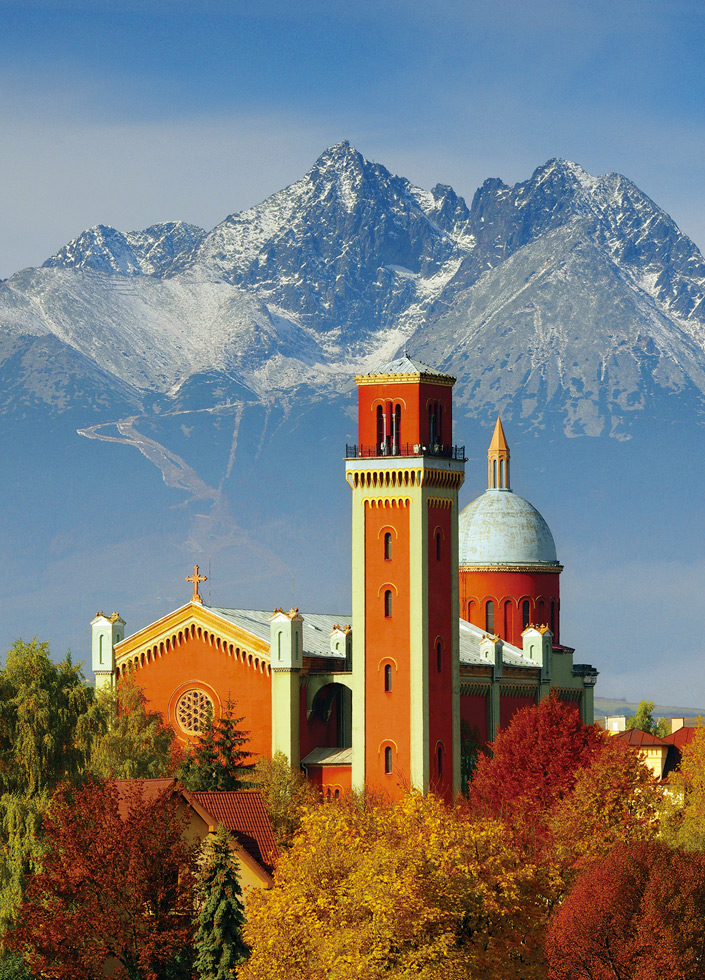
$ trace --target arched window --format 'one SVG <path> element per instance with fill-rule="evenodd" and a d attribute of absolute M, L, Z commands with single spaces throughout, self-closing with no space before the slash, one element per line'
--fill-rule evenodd
<path fill-rule="evenodd" d="M 442 672 L 442 645 L 439 640 L 436 645 L 437 672 L 440 673 Z"/>
<path fill-rule="evenodd" d="M 391 692 L 392 688 L 392 667 L 390 664 L 386 664 L 384 668 L 384 692 Z"/>
<path fill-rule="evenodd" d="M 384 414 L 382 405 L 380 403 L 377 407 L 376 419 L 377 423 L 377 449 L 382 451 L 385 439 L 384 422 Z"/>
<path fill-rule="evenodd" d="M 384 596 L 384 614 L 386 618 L 391 617 L 392 613 L 392 594 L 391 590 L 386 590 Z"/>
<path fill-rule="evenodd" d="M 441 533 L 438 529 L 435 536 L 436 540 L 436 560 L 439 561 L 441 560 Z"/>
<path fill-rule="evenodd" d="M 281 661 L 282 657 L 282 633 L 280 630 L 277 635 L 277 646 L 278 660 Z"/>
<path fill-rule="evenodd" d="M 295 663 L 299 663 L 299 634 L 297 630 L 294 634 L 295 642 Z"/>
<path fill-rule="evenodd" d="M 442 404 L 438 402 L 437 409 L 436 427 L 437 431 L 437 439 L 438 443 L 442 445 L 443 441 L 443 413 Z"/>
<path fill-rule="evenodd" d="M 497 461 L 496 459 L 492 461 L 492 488 L 497 488 Z"/>
<path fill-rule="evenodd" d="M 401 405 L 397 404 L 395 409 L 394 420 L 394 453 L 397 454 L 400 452 L 401 442 L 401 418 L 402 412 Z"/>
<path fill-rule="evenodd" d="M 391 560 L 392 554 L 392 536 L 390 532 L 386 532 L 384 536 L 384 560 Z"/>
<path fill-rule="evenodd" d="M 384 754 L 385 766 L 385 775 L 392 775 L 392 750 L 390 746 L 386 746 Z"/>
<path fill-rule="evenodd" d="M 556 629 L 555 631 L 555 602 L 551 600 L 550 609 L 550 625 L 551 631 L 555 638 Z"/>
<path fill-rule="evenodd" d="M 439 779 L 441 779 L 443 775 L 443 746 L 438 744 L 437 751 L 437 771 Z"/>
<path fill-rule="evenodd" d="M 505 488 L 505 460 L 500 458 L 499 477 L 499 484 L 500 488 Z"/>
<path fill-rule="evenodd" d="M 340 790 L 338 789 L 336 789 L 334 794 L 334 798 L 337 800 L 341 799 L 340 798 Z"/>
<path fill-rule="evenodd" d="M 104 637 L 102 633 L 99 637 L 99 664 L 102 665 L 103 663 L 103 645 Z"/>
<path fill-rule="evenodd" d="M 486 621 L 485 628 L 488 633 L 494 634 L 495 624 L 495 609 L 493 600 L 489 600 L 486 605 Z"/>
<path fill-rule="evenodd" d="M 504 635 L 502 638 L 509 641 L 512 636 L 512 604 L 510 600 L 507 600 L 504 605 Z"/>
<path fill-rule="evenodd" d="M 522 603 L 522 628 L 525 629 L 529 626 L 530 612 L 530 605 L 529 600 L 524 600 Z"/>

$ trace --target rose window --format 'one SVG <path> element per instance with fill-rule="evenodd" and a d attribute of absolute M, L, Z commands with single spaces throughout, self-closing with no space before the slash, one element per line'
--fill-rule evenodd
<path fill-rule="evenodd" d="M 202 690 L 192 689 L 185 692 L 179 699 L 176 706 L 176 719 L 181 729 L 190 734 L 197 734 L 203 730 L 214 713 L 214 706 L 210 697 Z"/>

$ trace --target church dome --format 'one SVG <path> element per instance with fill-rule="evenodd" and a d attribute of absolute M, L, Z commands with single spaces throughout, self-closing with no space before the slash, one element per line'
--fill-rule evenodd
<path fill-rule="evenodd" d="M 554 539 L 546 522 L 533 505 L 508 489 L 489 489 L 465 507 L 459 516 L 459 564 L 463 566 L 484 565 L 558 565 Z"/>

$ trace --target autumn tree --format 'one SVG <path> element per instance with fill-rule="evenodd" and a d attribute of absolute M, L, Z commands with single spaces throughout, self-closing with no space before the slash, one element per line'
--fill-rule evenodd
<path fill-rule="evenodd" d="M 658 816 L 662 803 L 662 794 L 653 773 L 642 761 L 637 750 L 620 740 L 606 735 L 602 740 L 590 762 L 576 772 L 573 788 L 558 800 L 548 816 L 549 846 L 552 861 L 560 868 L 565 880 L 571 880 L 575 873 L 592 860 L 604 856 L 616 844 L 652 839 L 658 833 Z"/>
<path fill-rule="evenodd" d="M 636 713 L 626 720 L 626 730 L 630 730 L 637 729 L 659 737 L 663 737 L 668 734 L 666 721 L 662 718 L 657 720 L 653 718 L 654 701 L 643 700 L 639 703 Z"/>
<path fill-rule="evenodd" d="M 664 980 L 702 980 L 705 957 L 705 855 L 687 853 L 653 841 L 617 845 L 603 858 L 586 869 L 559 908 L 551 924 L 547 945 L 550 980 Z"/>
<path fill-rule="evenodd" d="M 664 839 L 673 846 L 677 846 L 690 851 L 705 851 L 705 728 L 700 728 L 691 742 L 683 747 L 680 766 L 669 778 L 668 790 L 664 797 L 661 830 Z"/>
<path fill-rule="evenodd" d="M 593 760 L 605 736 L 594 727 L 582 724 L 575 706 L 563 703 L 553 694 L 536 705 L 517 710 L 508 726 L 499 732 L 491 746 L 492 755 L 481 755 L 469 791 L 469 799 L 478 812 L 508 822 L 526 843 L 540 844 L 546 836 L 549 815 L 554 806 L 573 789 L 578 771 Z"/>
<path fill-rule="evenodd" d="M 222 715 L 217 721 L 210 717 L 194 744 L 187 751 L 177 775 L 186 789 L 193 791 L 222 791 L 248 788 L 251 784 L 252 762 L 253 755 L 246 747 L 250 734 L 239 728 L 244 718 L 235 716 L 234 703 L 228 699 Z"/>
<path fill-rule="evenodd" d="M 237 974 L 237 969 L 246 959 L 249 951 L 243 940 L 244 910 L 239 875 L 239 865 L 237 857 L 233 851 L 231 838 L 224 825 L 220 823 L 215 834 L 206 843 L 198 876 L 196 892 L 199 907 L 195 943 L 196 955 L 195 966 L 201 980 L 227 980 Z"/>
<path fill-rule="evenodd" d="M 22 956 L 36 973 L 62 980 L 81 980 L 102 976 L 106 963 L 116 976 L 133 980 L 165 980 L 188 975 L 193 933 L 192 925 L 194 852 L 184 839 L 184 822 L 175 797 L 163 793 L 155 799 L 143 798 L 138 784 L 121 799 L 114 783 L 103 783 L 90 779 L 78 789 L 66 787 L 56 792 L 43 825 L 42 839 L 46 849 L 40 870 L 30 877 L 15 924 L 7 933 L 6 946 Z"/>
<path fill-rule="evenodd" d="M 412 976 L 421 980 L 451 980 L 474 976 L 538 976 L 543 942 L 535 923 L 541 921 L 543 897 L 537 887 L 538 873 L 508 841 L 504 829 L 495 821 L 472 821 L 464 808 L 449 808 L 435 797 L 411 793 L 397 803 L 355 795 L 307 808 L 292 846 L 280 859 L 273 889 L 250 894 L 245 938 L 253 953 L 238 975 L 243 980 L 347 980 L 351 977 L 386 980 Z"/>
<path fill-rule="evenodd" d="M 286 756 L 281 752 L 277 752 L 271 759 L 263 756 L 256 763 L 252 773 L 252 782 L 261 793 L 277 842 L 281 846 L 288 846 L 299 826 L 304 810 L 318 799 L 318 792 L 299 770 L 292 769 Z"/>
<path fill-rule="evenodd" d="M 87 762 L 87 770 L 100 778 L 154 778 L 168 776 L 174 771 L 175 737 L 173 729 L 165 724 L 161 713 L 148 710 L 145 694 L 128 675 L 114 688 L 107 688 L 99 692 L 92 710 L 85 715 L 79 730 L 91 729 L 90 752 Z"/>

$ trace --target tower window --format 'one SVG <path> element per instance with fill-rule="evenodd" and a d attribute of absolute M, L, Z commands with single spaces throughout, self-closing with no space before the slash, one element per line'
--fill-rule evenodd
<path fill-rule="evenodd" d="M 384 536 L 384 560 L 391 560 L 392 554 L 392 536 L 390 532 L 386 532 Z"/>
<path fill-rule="evenodd" d="M 497 461 L 496 459 L 492 461 L 492 488 L 497 488 Z"/>
<path fill-rule="evenodd" d="M 436 560 L 439 561 L 441 560 L 441 532 L 437 530 L 435 535 L 436 541 Z"/>
<path fill-rule="evenodd" d="M 506 484 L 505 483 L 505 463 L 504 459 L 500 459 L 500 478 L 499 482 L 500 488 L 504 488 Z"/>
<path fill-rule="evenodd" d="M 401 440 L 401 405 L 397 404 L 395 408 L 394 417 L 394 454 L 396 455 L 400 452 Z"/>
<path fill-rule="evenodd" d="M 440 641 L 438 641 L 436 646 L 437 666 L 437 672 L 440 673 L 442 672 L 442 645 Z"/>
<path fill-rule="evenodd" d="M 528 600 L 524 600 L 522 603 L 522 628 L 525 629 L 529 626 L 530 613 L 530 604 Z"/>
<path fill-rule="evenodd" d="M 555 638 L 555 602 L 551 600 L 550 611 L 550 625 L 551 631 Z"/>
<path fill-rule="evenodd" d="M 392 594 L 391 590 L 386 590 L 384 596 L 384 614 L 386 618 L 390 618 L 392 614 Z"/>
<path fill-rule="evenodd" d="M 391 692 L 392 688 L 392 668 L 390 664 L 386 664 L 384 668 L 384 692 Z"/>
<path fill-rule="evenodd" d="M 494 634 L 495 624 L 495 609 L 493 600 L 489 600 L 486 605 L 486 632 Z"/>
<path fill-rule="evenodd" d="M 99 637 L 99 664 L 102 665 L 103 663 L 103 644 L 104 636 L 101 634 Z"/>
<path fill-rule="evenodd" d="M 385 775 L 392 775 L 392 749 L 388 745 L 385 749 L 384 757 L 385 761 Z"/>
<path fill-rule="evenodd" d="M 443 775 L 443 748 L 440 744 L 437 748 L 437 770 L 439 779 L 441 779 Z"/>

